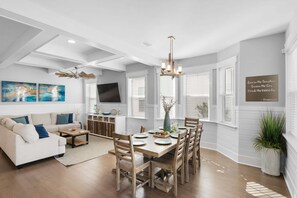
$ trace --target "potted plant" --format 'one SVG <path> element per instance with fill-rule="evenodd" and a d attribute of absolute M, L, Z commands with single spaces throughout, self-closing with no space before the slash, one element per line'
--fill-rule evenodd
<path fill-rule="evenodd" d="M 163 106 L 165 113 L 165 115 L 163 127 L 164 131 L 172 132 L 171 131 L 171 126 L 169 114 L 172 107 L 173 107 L 176 102 L 177 101 L 174 101 L 172 97 L 170 100 L 166 100 L 166 97 L 164 96 L 162 96 L 162 100 Z"/>
<path fill-rule="evenodd" d="M 282 134 L 284 133 L 285 129 L 285 118 L 284 114 L 278 114 L 268 111 L 261 116 L 260 123 L 260 132 L 258 136 L 255 140 L 254 145 L 256 150 L 261 152 L 261 169 L 264 173 L 275 176 L 280 176 L 280 158 L 281 152 L 286 152 L 286 143 L 285 139 Z"/>

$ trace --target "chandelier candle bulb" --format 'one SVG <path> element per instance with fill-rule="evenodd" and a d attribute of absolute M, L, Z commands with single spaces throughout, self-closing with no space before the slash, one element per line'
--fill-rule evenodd
<path fill-rule="evenodd" d="M 171 66 L 169 65 L 167 65 L 167 70 L 168 72 L 171 71 Z"/>
<path fill-rule="evenodd" d="M 161 67 L 163 71 L 164 70 L 166 69 L 166 64 L 164 63 L 163 62 Z"/>
<path fill-rule="evenodd" d="M 179 66 L 178 68 L 178 72 L 181 73 L 182 71 L 182 66 Z"/>

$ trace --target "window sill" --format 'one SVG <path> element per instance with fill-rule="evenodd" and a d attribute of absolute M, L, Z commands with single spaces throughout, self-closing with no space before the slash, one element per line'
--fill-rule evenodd
<path fill-rule="evenodd" d="M 228 127 L 235 129 L 236 129 L 239 127 L 228 123 L 219 122 L 215 122 L 219 125 L 220 125 Z"/>
<path fill-rule="evenodd" d="M 136 119 L 143 120 L 147 120 L 147 118 L 145 117 L 139 117 L 127 116 L 127 119 Z"/>
<path fill-rule="evenodd" d="M 283 136 L 284 136 L 286 140 L 289 144 L 295 151 L 296 153 L 297 151 L 297 137 L 290 133 L 286 134 L 283 134 Z"/>

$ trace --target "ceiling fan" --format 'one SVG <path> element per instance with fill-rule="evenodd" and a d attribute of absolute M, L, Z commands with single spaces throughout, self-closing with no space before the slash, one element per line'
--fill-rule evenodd
<path fill-rule="evenodd" d="M 85 79 L 92 79 L 96 78 L 96 75 L 92 73 L 90 73 L 88 74 L 82 71 L 80 72 L 78 72 L 78 67 L 75 67 L 75 71 L 74 72 L 72 71 L 64 71 L 66 72 L 60 71 L 59 71 L 54 74 L 58 76 L 59 77 L 75 78 L 76 79 L 80 78 Z"/>

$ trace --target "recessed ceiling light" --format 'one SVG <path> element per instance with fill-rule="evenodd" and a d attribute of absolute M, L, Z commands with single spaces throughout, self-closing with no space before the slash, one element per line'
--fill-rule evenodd
<path fill-rule="evenodd" d="M 70 40 L 69 38 L 68 43 L 73 44 L 77 43 L 76 42 L 75 40 L 71 39 Z"/>

